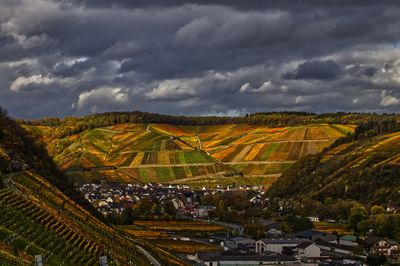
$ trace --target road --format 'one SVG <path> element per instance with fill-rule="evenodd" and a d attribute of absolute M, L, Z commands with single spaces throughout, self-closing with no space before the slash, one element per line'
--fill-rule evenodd
<path fill-rule="evenodd" d="M 150 128 L 150 124 L 147 124 L 146 129 L 144 129 L 148 132 L 151 132 Z"/>
<path fill-rule="evenodd" d="M 199 149 L 202 150 L 203 150 L 201 141 L 199 137 L 198 136 L 197 134 L 196 137 L 196 138 L 199 144 Z"/>
<path fill-rule="evenodd" d="M 176 164 L 143 164 L 131 166 L 125 166 L 117 167 L 122 169 L 133 168 L 147 168 L 152 167 L 150 168 L 157 167 L 175 167 L 194 166 L 206 166 L 215 165 L 215 162 L 210 162 L 212 163 L 194 163 Z"/>
<path fill-rule="evenodd" d="M 201 180 L 208 177 L 214 177 L 221 176 L 226 173 L 227 173 L 225 170 L 224 172 L 220 172 L 213 174 L 202 175 L 191 177 L 177 179 L 170 181 L 169 180 L 169 184 L 184 184 L 186 182 L 190 182 L 198 180 Z"/>
<path fill-rule="evenodd" d="M 235 230 L 239 232 L 240 236 L 243 233 L 244 229 L 244 227 L 240 225 L 231 223 L 216 221 L 211 221 L 209 222 L 215 224 L 220 225 L 226 227 L 228 227 Z"/>
<path fill-rule="evenodd" d="M 158 266 L 162 266 L 162 264 L 152 255 L 146 250 L 137 244 L 135 244 L 135 245 L 140 252 L 150 261 L 152 265 Z M 137 242 L 133 239 L 133 238 L 129 236 L 124 233 L 120 234 L 126 239 L 127 239 L 135 243 Z"/>
<path fill-rule="evenodd" d="M 224 164 L 258 164 L 279 164 L 290 163 L 294 163 L 297 161 L 295 160 L 282 160 L 278 161 L 269 160 L 265 161 L 238 161 L 222 162 Z"/>
<path fill-rule="evenodd" d="M 145 249 L 138 245 L 136 245 L 136 246 L 141 253 L 149 259 L 152 264 L 153 265 L 158 266 L 162 266 L 162 264 L 147 251 Z"/>
<path fill-rule="evenodd" d="M 211 163 L 195 163 L 175 164 L 144 164 L 132 166 L 125 166 L 117 167 L 121 169 L 138 168 L 147 168 L 152 167 L 150 168 L 159 167 L 174 167 L 195 166 L 207 166 L 214 165 L 217 163 L 213 162 L 209 162 Z M 221 162 L 219 160 L 219 163 L 226 164 L 274 164 L 295 163 L 297 161 L 295 160 L 288 160 L 274 161 L 268 160 L 270 161 L 241 161 Z"/>

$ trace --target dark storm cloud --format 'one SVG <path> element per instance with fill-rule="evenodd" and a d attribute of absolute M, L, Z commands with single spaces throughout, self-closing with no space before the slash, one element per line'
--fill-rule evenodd
<path fill-rule="evenodd" d="M 377 67 L 370 66 L 354 65 L 347 70 L 347 72 L 353 76 L 361 76 L 372 77 L 379 72 L 379 69 L 375 68 Z"/>
<path fill-rule="evenodd" d="M 134 1 L 128 0 L 116 0 L 112 1 L 108 0 L 57 0 L 60 2 L 66 7 L 71 6 L 100 7 L 119 7 L 132 8 L 155 7 L 171 7 L 180 6 L 186 4 L 213 5 L 220 5 L 227 6 L 243 10 L 256 10 L 272 8 L 285 8 L 283 7 L 292 8 L 303 9 L 310 6 L 314 7 L 339 6 L 375 6 L 380 5 L 379 1 L 369 0 L 358 0 L 354 1 L 338 0 L 327 0 L 323 1 L 317 0 L 272 0 L 268 1 L 256 0 L 248 0 L 244 1 L 240 0 L 167 0 L 169 1 L 161 0 L 154 0 L 150 1 L 146 0 L 138 0 Z M 396 0 L 388 0 L 384 2 L 387 5 L 396 5 L 398 4 Z"/>
<path fill-rule="evenodd" d="M 290 1 L 229 0 L 178 1 L 78 0 L 7 0 L 0 2 L 0 102 L 13 116 L 27 117 L 79 115 L 91 112 L 130 109 L 180 114 L 233 114 L 269 110 L 301 110 L 318 112 L 335 111 L 397 111 L 400 105 L 400 7 L 397 1 Z"/>
<path fill-rule="evenodd" d="M 300 64 L 294 72 L 287 72 L 282 75 L 284 79 L 312 79 L 331 80 L 336 78 L 340 75 L 341 71 L 340 67 L 332 60 L 322 61 L 314 60 L 316 61 L 311 61 Z"/>

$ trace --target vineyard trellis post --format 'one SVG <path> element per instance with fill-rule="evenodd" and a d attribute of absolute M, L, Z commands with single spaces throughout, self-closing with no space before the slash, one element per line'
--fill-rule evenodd
<path fill-rule="evenodd" d="M 35 266 L 43 266 L 43 260 L 41 255 L 35 255 Z"/>

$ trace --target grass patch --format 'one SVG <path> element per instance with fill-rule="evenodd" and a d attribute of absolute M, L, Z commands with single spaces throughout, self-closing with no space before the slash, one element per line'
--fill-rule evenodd
<path fill-rule="evenodd" d="M 266 149 L 264 153 L 261 158 L 261 160 L 268 160 L 268 159 L 273 152 L 277 149 L 278 145 L 278 143 L 270 143 Z"/>

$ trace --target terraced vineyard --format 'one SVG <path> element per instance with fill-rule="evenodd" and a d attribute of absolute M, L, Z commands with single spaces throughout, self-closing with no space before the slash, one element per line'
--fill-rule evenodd
<path fill-rule="evenodd" d="M 107 256 L 109 265 L 152 265 L 150 260 L 169 265 L 184 265 L 179 259 L 168 252 L 144 240 L 131 237 L 102 221 L 103 217 L 98 214 L 80 194 L 65 179 L 43 146 L 37 145 L 31 135 L 12 119 L 8 118 L 5 112 L 0 109 L 0 265 L 33 265 L 35 255 L 42 255 L 44 265 L 98 265 L 99 256 Z M 96 132 L 88 132 L 87 146 L 96 146 L 90 152 L 103 151 L 109 134 Z M 31 128 L 37 136 L 45 132 L 52 132 L 51 128 Z M 77 144 L 67 140 L 60 140 L 60 145 Z M 62 145 L 54 148 L 62 150 Z M 42 135 L 45 140 L 49 135 Z"/>
<path fill-rule="evenodd" d="M 354 126 L 320 124 L 303 126 L 274 128 L 241 124 L 209 126 L 180 126 L 161 124 L 120 124 L 110 127 L 93 129 L 48 143 L 48 148 L 61 169 L 65 170 L 71 178 L 78 182 L 100 181 L 103 177 L 116 182 L 134 182 L 183 183 L 196 186 L 224 184 L 257 185 L 269 186 L 283 171 L 300 158 L 308 154 L 314 154 L 320 152 L 338 138 L 353 132 Z M 48 129 L 42 127 L 33 131 L 43 131 Z"/>
<path fill-rule="evenodd" d="M 334 125 L 321 124 L 317 125 L 313 125 L 278 128 L 271 128 L 258 126 L 242 125 L 227 125 L 207 127 L 184 127 L 185 130 L 193 132 L 198 138 L 201 143 L 201 147 L 211 156 L 243 173 L 244 177 L 244 182 L 248 184 L 261 185 L 267 187 L 276 180 L 284 170 L 288 168 L 296 161 L 305 155 L 317 153 L 328 147 L 338 138 L 346 135 L 354 130 L 355 126 L 341 125 Z"/>
<path fill-rule="evenodd" d="M 53 141 L 49 151 L 53 153 L 54 157 L 60 168 L 67 172 L 70 177 L 79 182 L 87 182 L 98 181 L 106 177 L 108 181 L 118 182 L 168 182 L 193 178 L 213 176 L 220 176 L 227 172 L 235 171 L 234 169 L 219 162 L 197 147 L 197 139 L 192 133 L 171 125 L 155 125 L 122 124 L 111 127 L 93 129 L 80 134 Z"/>
<path fill-rule="evenodd" d="M 270 190 L 271 196 L 288 197 L 295 195 L 300 198 L 315 199 L 321 201 L 327 197 L 335 199 L 352 199 L 362 203 L 366 203 L 371 205 L 378 204 L 386 204 L 391 201 L 398 202 L 398 192 L 400 187 L 400 183 L 398 179 L 400 166 L 400 133 L 396 132 L 369 137 L 363 137 L 359 139 L 351 139 L 344 143 L 323 151 L 322 153 L 298 162 L 276 182 L 273 185 Z"/>
<path fill-rule="evenodd" d="M 8 176 L 5 180 L 7 186 L 0 190 L 0 241 L 7 244 L 13 251 L 23 252 L 22 264 L 29 264 L 25 261 L 31 262 L 34 255 L 43 255 L 46 265 L 97 265 L 99 256 L 107 255 L 111 259 L 111 265 L 118 262 L 128 266 L 131 260 L 147 266 L 147 260 L 136 248 L 134 243 L 125 239 L 114 230 L 96 219 L 92 215 L 68 198 L 64 194 L 38 175 L 30 172 L 25 172 Z M 0 258 L 12 262 L 17 261 L 13 257 L 6 254 L 0 254 Z"/>

